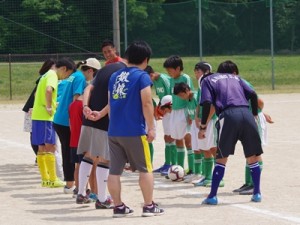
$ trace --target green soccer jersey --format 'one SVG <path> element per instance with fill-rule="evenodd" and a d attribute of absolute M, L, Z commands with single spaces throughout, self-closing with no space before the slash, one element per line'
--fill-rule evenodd
<path fill-rule="evenodd" d="M 198 99 L 197 95 L 198 96 L 197 92 L 193 92 L 193 96 L 192 99 L 188 100 L 187 105 L 185 112 L 186 116 L 192 120 L 196 119 L 195 118 L 196 108 L 198 103 L 197 99 Z"/>
<path fill-rule="evenodd" d="M 169 76 L 165 74 L 160 74 L 160 75 L 157 80 L 154 80 L 153 82 L 156 93 L 156 94 L 159 98 L 160 101 L 164 96 L 169 95 L 171 94 L 170 89 L 170 76 Z"/>
<path fill-rule="evenodd" d="M 254 90 L 254 88 L 252 84 L 251 83 L 244 79 L 242 79 L 250 88 Z M 251 102 L 249 99 L 249 107 L 251 111 Z M 262 112 L 262 109 L 258 108 L 258 113 Z"/>
<path fill-rule="evenodd" d="M 173 94 L 173 90 L 176 83 L 179 83 L 183 82 L 189 85 L 189 86 L 192 92 L 194 89 L 193 84 L 191 78 L 186 74 L 182 74 L 177 78 L 171 78 L 170 81 L 170 88 L 172 95 L 172 108 L 173 110 L 177 110 L 186 108 L 188 101 L 189 100 L 184 100 L 177 96 Z"/>
<path fill-rule="evenodd" d="M 32 112 L 32 120 L 51 121 L 53 121 L 53 119 L 56 107 L 57 91 L 58 82 L 58 78 L 56 73 L 54 70 L 50 70 L 42 76 L 40 80 L 36 90 L 34 104 Z M 49 86 L 53 88 L 52 97 L 52 101 L 51 105 L 52 109 L 52 115 L 50 116 L 47 111 L 46 108 L 46 88 Z"/>

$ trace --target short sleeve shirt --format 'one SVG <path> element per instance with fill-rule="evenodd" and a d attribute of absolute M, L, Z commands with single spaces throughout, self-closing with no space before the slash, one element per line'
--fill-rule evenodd
<path fill-rule="evenodd" d="M 209 102 L 214 104 L 216 111 L 217 116 L 225 109 L 230 107 L 243 106 L 248 107 L 249 105 L 248 101 L 251 94 L 255 93 L 254 90 L 249 87 L 239 76 L 231 74 L 223 74 L 217 73 L 207 77 L 203 79 L 201 86 L 201 99 L 200 103 L 201 105 L 205 102 Z"/>
<path fill-rule="evenodd" d="M 159 78 L 158 79 L 153 81 L 154 88 L 155 88 L 156 94 L 158 97 L 160 101 L 164 96 L 172 94 L 170 92 L 170 81 L 171 77 L 165 74 L 160 74 Z"/>
<path fill-rule="evenodd" d="M 78 94 L 78 95 L 82 95 L 86 86 L 86 83 L 85 78 L 82 72 L 78 70 L 72 74 L 62 82 L 62 90 L 61 95 L 59 98 L 59 103 L 57 109 L 57 111 L 54 117 L 54 123 L 64 126 L 69 126 L 69 110 L 68 110 L 70 105 L 73 101 L 73 97 Z"/>
<path fill-rule="evenodd" d="M 182 109 L 186 108 L 187 104 L 187 100 L 184 100 L 177 96 L 173 94 L 173 90 L 176 83 L 180 83 L 183 82 L 189 85 L 190 89 L 193 91 L 194 89 L 192 81 L 190 77 L 186 74 L 182 74 L 177 78 L 176 79 L 172 78 L 170 80 L 170 88 L 172 95 L 172 110 L 175 110 Z"/>
<path fill-rule="evenodd" d="M 109 88 L 110 120 L 108 134 L 110 136 L 119 136 L 123 137 L 134 136 L 140 136 L 146 134 L 145 127 L 145 121 L 142 108 L 142 103 L 140 91 L 153 84 L 149 76 L 146 72 L 141 70 L 136 67 L 127 67 L 113 74 L 111 78 L 110 77 Z"/>
<path fill-rule="evenodd" d="M 42 76 L 37 87 L 32 114 L 32 120 L 51 121 L 53 121 L 53 115 L 55 111 L 56 107 L 57 90 L 58 82 L 58 78 L 56 73 L 54 70 L 50 70 Z M 52 87 L 53 91 L 52 92 L 52 98 L 51 105 L 53 112 L 52 116 L 49 115 L 46 109 L 46 95 L 45 97 L 47 87 Z"/>
<path fill-rule="evenodd" d="M 93 89 L 90 94 L 90 97 L 88 105 L 91 110 L 101 111 L 108 103 L 108 85 L 111 75 L 115 72 L 127 66 L 125 64 L 121 62 L 116 62 L 118 63 L 113 63 L 103 67 L 97 72 L 95 77 L 92 82 L 91 85 L 93 85 Z M 89 120 L 85 118 L 83 118 L 83 125 L 95 128 L 106 131 L 108 130 L 109 123 L 109 119 L 108 115 L 107 115 L 100 119 L 101 120 L 93 121 Z"/>

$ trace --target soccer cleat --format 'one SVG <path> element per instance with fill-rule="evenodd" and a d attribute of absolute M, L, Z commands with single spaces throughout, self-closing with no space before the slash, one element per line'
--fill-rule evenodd
<path fill-rule="evenodd" d="M 254 187 L 252 186 L 248 186 L 248 188 L 243 190 L 244 191 L 239 192 L 240 195 L 253 195 Z"/>
<path fill-rule="evenodd" d="M 63 190 L 65 194 L 73 194 L 75 187 L 76 186 L 71 186 L 73 187 L 69 188 L 66 186 L 64 186 L 64 190 Z"/>
<path fill-rule="evenodd" d="M 197 183 L 193 183 L 195 187 L 198 186 L 205 186 L 206 181 L 205 177 Z"/>
<path fill-rule="evenodd" d="M 202 204 L 211 205 L 217 205 L 218 204 L 218 200 L 216 196 L 215 196 L 211 198 L 207 198 L 202 201 Z"/>
<path fill-rule="evenodd" d="M 254 194 L 251 199 L 252 202 L 261 202 L 261 198 L 262 198 L 260 193 L 256 193 L 258 194 Z"/>
<path fill-rule="evenodd" d="M 162 169 L 160 173 L 161 173 L 161 176 L 167 176 L 168 175 L 168 171 L 171 166 L 169 164 L 168 166 L 163 169 Z"/>
<path fill-rule="evenodd" d="M 131 209 L 123 203 L 123 204 L 119 206 L 115 206 L 113 210 L 113 217 L 115 218 L 119 218 L 123 217 L 130 216 L 135 212 L 133 211 L 135 210 Z"/>
<path fill-rule="evenodd" d="M 41 182 L 41 186 L 44 187 L 49 187 L 50 183 L 50 181 L 48 180 L 42 180 Z"/>
<path fill-rule="evenodd" d="M 100 202 L 98 199 L 95 203 L 95 208 L 98 209 L 110 209 L 114 208 L 113 202 L 111 198 L 109 197 L 104 201 L 106 202 Z"/>
<path fill-rule="evenodd" d="M 198 175 L 198 179 L 193 180 L 191 183 L 194 184 L 198 183 L 204 180 L 206 178 L 202 175 Z"/>
<path fill-rule="evenodd" d="M 78 190 L 76 186 L 73 191 L 73 198 L 76 198 L 78 194 Z"/>
<path fill-rule="evenodd" d="M 143 211 L 142 216 L 145 217 L 150 217 L 155 216 L 162 215 L 164 214 L 164 210 L 158 207 L 158 205 L 156 203 L 152 202 L 152 206 L 151 207 L 147 206 L 145 206 L 143 207 Z"/>
<path fill-rule="evenodd" d="M 248 188 L 250 186 L 248 184 L 244 184 L 239 188 L 232 191 L 235 192 L 240 192 Z"/>
<path fill-rule="evenodd" d="M 96 202 L 98 199 L 97 194 L 91 192 L 88 196 L 89 196 L 90 199 L 94 202 Z"/>
<path fill-rule="evenodd" d="M 92 202 L 92 201 L 88 196 L 84 196 L 80 194 L 78 194 L 76 199 L 76 203 L 79 204 L 87 204 Z"/>
<path fill-rule="evenodd" d="M 152 172 L 154 173 L 160 173 L 165 170 L 168 170 L 169 169 L 171 165 L 163 164 L 165 165 L 163 165 L 157 169 Z"/>
<path fill-rule="evenodd" d="M 65 186 L 65 182 L 61 181 L 58 177 L 55 181 L 50 181 L 49 187 L 53 188 L 64 187 Z"/>

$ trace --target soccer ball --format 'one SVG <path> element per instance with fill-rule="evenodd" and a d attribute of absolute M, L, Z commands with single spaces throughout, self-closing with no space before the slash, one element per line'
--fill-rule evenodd
<path fill-rule="evenodd" d="M 174 165 L 170 167 L 168 171 L 168 177 L 173 181 L 181 181 L 183 179 L 184 175 L 184 169 L 179 165 Z"/>

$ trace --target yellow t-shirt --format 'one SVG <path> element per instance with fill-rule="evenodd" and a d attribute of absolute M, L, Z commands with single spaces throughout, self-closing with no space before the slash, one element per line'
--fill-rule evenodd
<path fill-rule="evenodd" d="M 57 75 L 55 71 L 50 69 L 49 71 L 42 76 L 38 84 L 35 96 L 34 104 L 32 112 L 32 120 L 51 121 L 53 121 L 54 114 L 56 109 L 57 89 L 58 83 L 58 79 Z M 46 90 L 49 86 L 53 88 L 52 97 L 52 101 L 51 105 L 52 109 L 52 116 L 49 115 L 46 109 Z"/>

